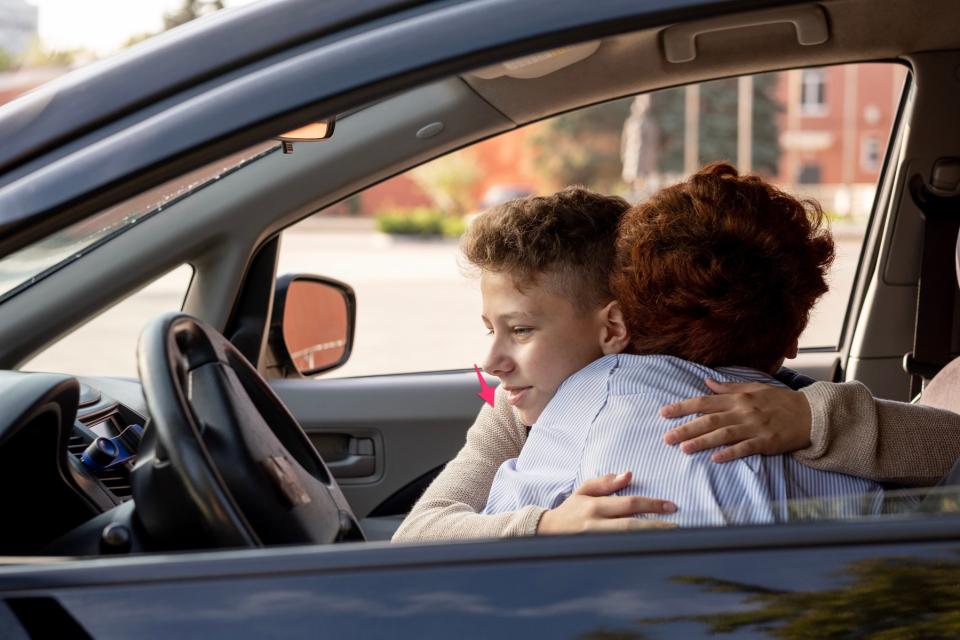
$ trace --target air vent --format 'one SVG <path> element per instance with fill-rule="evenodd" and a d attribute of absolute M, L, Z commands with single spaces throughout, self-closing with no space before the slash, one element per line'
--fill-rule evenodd
<path fill-rule="evenodd" d="M 73 433 L 70 437 L 68 443 L 68 452 L 79 460 L 88 443 L 84 440 L 83 436 L 78 433 Z"/>
<path fill-rule="evenodd" d="M 122 466 L 105 471 L 98 476 L 103 485 L 117 497 L 124 501 L 129 499 L 132 494 L 128 470 Z"/>

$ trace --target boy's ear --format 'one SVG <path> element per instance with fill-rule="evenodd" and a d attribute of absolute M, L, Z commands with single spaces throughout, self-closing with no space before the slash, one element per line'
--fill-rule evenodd
<path fill-rule="evenodd" d="M 608 355 L 623 352 L 629 344 L 630 339 L 621 307 L 618 301 L 613 300 L 604 307 L 600 312 L 601 329 L 600 344 L 603 354 Z"/>

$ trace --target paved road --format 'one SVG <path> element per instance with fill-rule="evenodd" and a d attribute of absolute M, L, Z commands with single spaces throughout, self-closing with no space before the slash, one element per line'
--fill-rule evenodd
<path fill-rule="evenodd" d="M 358 299 L 357 339 L 350 363 L 328 375 L 343 376 L 464 368 L 482 361 L 488 342 L 480 317 L 480 298 L 477 280 L 463 275 L 456 259 L 456 243 L 449 241 L 426 241 L 398 240 L 376 233 L 341 232 L 333 233 L 310 229 L 284 235 L 279 272 L 317 273 L 341 279 L 353 285 Z M 34 370 L 52 370 L 85 374 L 136 375 L 134 350 L 140 329 L 152 316 L 178 307 L 190 273 L 186 268 L 164 277 L 78 331 L 72 337 L 37 357 L 27 368 Z M 820 346 L 835 343 L 859 252 L 859 241 L 845 240 L 838 243 L 838 259 L 831 276 L 833 289 L 817 307 L 801 345 Z"/>

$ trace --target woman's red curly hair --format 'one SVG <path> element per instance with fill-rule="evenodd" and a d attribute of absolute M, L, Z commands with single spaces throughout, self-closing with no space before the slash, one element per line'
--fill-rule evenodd
<path fill-rule="evenodd" d="M 620 224 L 614 269 L 611 275 L 611 289 L 622 306 L 631 337 L 631 353 L 672 355 L 708 366 L 746 366 L 769 372 L 775 370 L 803 331 L 814 303 L 828 288 L 825 277 L 834 257 L 834 244 L 819 206 L 814 200 L 798 200 L 755 176 L 739 176 L 736 169 L 728 163 L 712 163 L 680 184 L 663 189 L 625 214 Z"/>

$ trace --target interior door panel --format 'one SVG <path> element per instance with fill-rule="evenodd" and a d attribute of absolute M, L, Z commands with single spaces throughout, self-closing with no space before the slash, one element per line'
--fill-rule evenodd
<path fill-rule="evenodd" d="M 476 374 L 471 370 L 445 373 L 407 374 L 323 380 L 308 379 L 270 381 L 273 388 L 296 416 L 332 471 L 358 517 L 387 516 L 395 524 L 432 479 L 463 445 L 466 432 L 482 406 Z M 819 380 L 839 380 L 839 356 L 834 352 L 803 352 L 786 365 Z M 488 384 L 497 384 L 497 379 L 487 377 Z"/>
<path fill-rule="evenodd" d="M 270 383 L 297 418 L 325 459 L 358 517 L 365 518 L 390 499 L 425 476 L 429 478 L 456 454 L 463 445 L 466 431 L 483 405 L 477 394 L 479 386 L 475 372 L 460 372 L 395 375 L 323 380 L 277 380 Z M 418 496 L 420 488 L 407 501 Z"/>
<path fill-rule="evenodd" d="M 835 382 L 842 380 L 841 362 L 839 353 L 832 351 L 801 351 L 796 358 L 784 362 L 784 366 L 788 367 L 819 381 Z"/>

